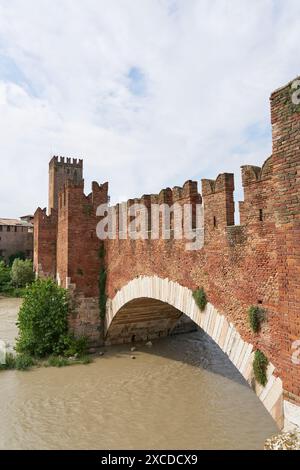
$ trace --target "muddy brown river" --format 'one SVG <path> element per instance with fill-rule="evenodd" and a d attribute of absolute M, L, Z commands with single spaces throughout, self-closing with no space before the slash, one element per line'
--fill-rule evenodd
<path fill-rule="evenodd" d="M 128 346 L 105 348 L 105 356 L 96 358 L 92 364 L 71 366 L 63 368 L 37 368 L 27 372 L 11 371 L 0 371 L 0 449 L 250 449 L 262 449 L 265 439 L 277 432 L 277 427 L 258 399 L 220 349 L 203 332 L 192 333 L 171 337 L 154 342 L 151 349 L 141 344 L 133 354 Z M 0 338 L 11 342 L 16 334 L 15 319 L 21 301 L 14 299 L 0 299 Z M 134 353 L 136 360 L 130 358 Z"/>

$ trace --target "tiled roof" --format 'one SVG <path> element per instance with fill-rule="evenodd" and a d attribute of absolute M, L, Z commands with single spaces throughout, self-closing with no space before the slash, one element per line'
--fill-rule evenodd
<path fill-rule="evenodd" d="M 0 218 L 0 225 L 4 226 L 2 225 L 8 226 L 6 225 L 13 226 L 20 226 L 29 227 L 33 227 L 33 224 L 27 222 L 19 219 L 12 219 Z"/>

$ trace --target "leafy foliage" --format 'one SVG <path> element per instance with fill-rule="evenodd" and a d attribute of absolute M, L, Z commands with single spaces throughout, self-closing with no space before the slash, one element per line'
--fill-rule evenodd
<path fill-rule="evenodd" d="M 260 331 L 262 322 L 266 320 L 266 314 L 265 309 L 262 308 L 258 306 L 255 306 L 251 305 L 248 311 L 248 315 L 249 323 L 251 328 L 254 333 L 258 333 Z"/>
<path fill-rule="evenodd" d="M 35 363 L 34 359 L 30 356 L 27 354 L 18 354 L 15 359 L 15 368 L 18 370 L 26 370 L 32 367 Z"/>
<path fill-rule="evenodd" d="M 83 336 L 76 339 L 72 334 L 69 333 L 65 335 L 62 335 L 58 343 L 54 348 L 54 352 L 57 354 L 62 354 L 67 357 L 73 356 L 78 355 L 76 356 L 81 356 L 85 354 L 87 350 L 87 338 Z"/>
<path fill-rule="evenodd" d="M 267 369 L 269 362 L 267 358 L 264 354 L 264 353 L 259 350 L 256 350 L 254 359 L 253 364 L 254 375 L 257 382 L 261 384 L 263 386 L 265 386 L 267 382 Z"/>
<path fill-rule="evenodd" d="M 64 367 L 70 365 L 70 362 L 65 357 L 57 356 L 50 356 L 48 360 L 48 365 L 52 367 Z"/>
<path fill-rule="evenodd" d="M 34 356 L 42 357 L 46 355 L 59 352 L 63 347 L 64 343 L 63 338 L 68 334 L 68 325 L 67 321 L 68 307 L 67 294 L 65 290 L 57 286 L 53 280 L 38 280 L 27 288 L 24 300 L 20 310 L 18 319 L 19 333 L 19 337 L 17 341 L 17 352 L 25 352 Z"/>
<path fill-rule="evenodd" d="M 207 304 L 207 297 L 203 287 L 201 287 L 193 292 L 193 296 L 195 300 L 196 304 L 197 304 L 201 311 L 204 311 Z"/>
<path fill-rule="evenodd" d="M 4 261 L 0 261 L 0 292 L 5 292 L 10 286 L 11 277 L 10 268 L 6 266 L 6 265 Z"/>
<path fill-rule="evenodd" d="M 24 287 L 34 281 L 34 274 L 32 262 L 28 260 L 15 259 L 12 266 L 11 271 L 11 280 L 13 285 L 17 287 Z"/>
<path fill-rule="evenodd" d="M 20 251 L 19 251 L 14 254 L 9 256 L 9 263 L 8 261 L 9 266 L 12 266 L 15 259 L 25 260 L 26 258 L 26 256 L 24 252 Z"/>
<path fill-rule="evenodd" d="M 44 357 L 48 355 L 57 355 L 72 356 L 76 354 L 81 355 L 85 354 L 87 347 L 87 339 L 84 337 L 76 338 L 68 332 L 68 302 L 67 291 L 59 286 L 51 279 L 39 279 L 26 288 L 24 300 L 20 310 L 18 319 L 19 333 L 16 348 L 18 352 L 27 354 L 37 357 Z"/>
<path fill-rule="evenodd" d="M 5 364 L 0 364 L 0 370 L 14 369 L 15 367 L 15 357 L 14 355 L 10 353 L 6 353 L 6 360 Z"/>
<path fill-rule="evenodd" d="M 0 365 L 0 370 L 12 370 L 10 369 L 22 370 L 22 371 L 30 369 L 35 363 L 34 359 L 30 356 L 27 354 L 19 354 L 15 356 L 11 353 L 7 353 L 6 356 L 6 363 Z"/>

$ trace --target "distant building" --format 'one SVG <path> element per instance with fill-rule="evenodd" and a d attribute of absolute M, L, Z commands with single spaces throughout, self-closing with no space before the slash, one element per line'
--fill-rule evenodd
<path fill-rule="evenodd" d="M 22 252 L 28 260 L 33 258 L 33 216 L 29 215 L 20 217 L 20 219 L 10 219 L 0 218 L 0 258 L 7 262 L 9 261 L 9 257 L 18 253 Z"/>

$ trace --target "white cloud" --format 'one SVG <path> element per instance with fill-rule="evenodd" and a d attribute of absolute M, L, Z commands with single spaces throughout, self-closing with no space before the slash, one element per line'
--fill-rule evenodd
<path fill-rule="evenodd" d="M 240 164 L 262 164 L 271 151 L 268 97 L 272 90 L 299 74 L 298 46 L 300 5 L 298 0 L 230 0 L 84 0 L 0 0 L 0 54 L 10 66 L 10 73 L 0 76 L 1 181 L 0 190 L 0 216 L 12 217 L 34 211 L 37 205 L 47 205 L 47 164 L 51 154 L 84 157 L 87 192 L 92 179 L 109 182 L 113 201 L 158 191 L 163 187 L 183 184 L 186 179 L 214 178 L 222 171 L 234 171 L 238 182 Z M 143 80 L 134 88 L 132 81 L 136 76 Z"/>

